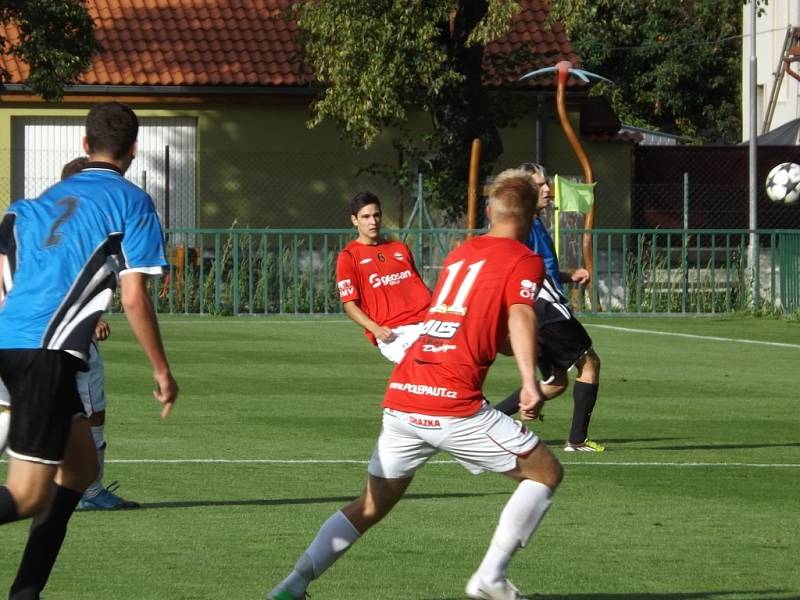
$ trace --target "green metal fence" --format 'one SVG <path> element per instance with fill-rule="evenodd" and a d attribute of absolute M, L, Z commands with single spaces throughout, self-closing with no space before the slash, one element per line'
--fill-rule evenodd
<path fill-rule="evenodd" d="M 595 267 L 592 282 L 583 290 L 574 287 L 569 292 L 577 309 L 589 312 L 707 314 L 724 313 L 749 308 L 772 311 L 792 311 L 800 309 L 800 230 L 757 231 L 760 242 L 759 260 L 755 266 L 756 286 L 751 286 L 747 261 L 748 230 L 641 230 L 601 229 L 591 232 Z M 152 287 L 154 302 L 161 313 L 253 315 L 288 314 L 332 314 L 341 312 L 335 281 L 336 256 L 354 236 L 351 229 L 172 229 L 167 231 L 170 276 Z M 387 230 L 388 236 L 404 240 L 411 248 L 419 269 L 430 287 L 434 284 L 446 254 L 465 239 L 468 230 L 442 229 Z M 582 230 L 562 230 L 560 255 L 563 268 L 579 264 Z"/>

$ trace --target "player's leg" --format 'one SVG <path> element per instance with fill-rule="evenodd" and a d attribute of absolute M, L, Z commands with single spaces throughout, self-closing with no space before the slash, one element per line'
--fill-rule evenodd
<path fill-rule="evenodd" d="M 369 475 L 364 491 L 359 498 L 335 513 L 324 522 L 314 539 L 296 562 L 292 573 L 271 592 L 268 598 L 278 600 L 292 600 L 305 597 L 305 592 L 311 581 L 316 580 L 332 565 L 370 528 L 386 516 L 400 499 L 411 482 L 411 478 L 399 479 L 385 479 Z"/>
<path fill-rule="evenodd" d="M 27 542 L 20 565 L 9 596 L 12 600 L 18 599 L 36 598 L 45 585 L 54 565 L 67 531 L 67 525 L 84 491 L 94 478 L 98 470 L 94 445 L 87 418 L 77 417 L 72 422 L 62 464 L 58 468 L 55 475 L 55 485 L 45 509 L 34 517 Z"/>
<path fill-rule="evenodd" d="M 318 578 L 358 540 L 361 535 L 387 515 L 401 498 L 410 484 L 414 472 L 421 467 L 436 450 L 417 437 L 407 423 L 406 415 L 392 411 L 384 411 L 383 427 L 368 467 L 368 479 L 362 494 L 354 501 L 332 515 L 321 527 L 312 542 L 297 561 L 291 574 L 274 588 L 268 595 L 268 600 L 294 600 L 304 598 L 309 583 Z"/>
<path fill-rule="evenodd" d="M 104 364 L 94 342 L 90 347 L 88 364 L 89 370 L 78 374 L 76 378 L 77 387 L 86 413 L 89 417 L 92 437 L 94 441 L 99 467 L 98 476 L 89 486 L 84 493 L 79 504 L 79 510 L 109 510 L 135 508 L 140 507 L 138 503 L 124 499 L 114 493 L 116 481 L 107 487 L 103 485 L 105 458 L 107 443 L 104 436 L 106 417 L 106 398 L 104 386 L 105 381 L 104 372 Z"/>
<path fill-rule="evenodd" d="M 53 479 L 57 467 L 53 464 L 44 464 L 10 457 L 7 478 L 4 486 L 0 488 L 0 524 L 11 522 L 31 517 L 45 509 L 53 487 Z"/>
<path fill-rule="evenodd" d="M 573 417 L 568 444 L 563 448 L 567 451 L 577 451 L 600 452 L 604 450 L 603 446 L 589 439 L 588 432 L 591 419 L 598 395 L 599 387 L 600 359 L 592 348 L 575 364 L 578 374 L 573 387 Z"/>
<path fill-rule="evenodd" d="M 0 454 L 2 454 L 7 448 L 10 423 L 10 410 L 7 406 L 0 404 Z"/>
<path fill-rule="evenodd" d="M 568 384 L 567 370 L 556 365 L 558 357 L 551 354 L 556 350 L 549 342 L 553 334 L 549 326 L 540 327 L 538 336 L 539 352 L 537 359 L 537 365 L 540 375 L 540 388 L 546 399 L 550 400 L 560 395 L 565 391 Z M 518 412 L 520 393 L 519 389 L 493 407 L 506 415 L 513 415 Z"/>
<path fill-rule="evenodd" d="M 494 411 L 488 411 L 493 414 L 472 417 L 479 426 L 475 428 L 475 433 L 468 432 L 469 422 L 465 422 L 463 439 L 445 448 L 460 462 L 507 475 L 518 481 L 519 485 L 507 502 L 502 512 L 488 550 L 477 570 L 467 584 L 466 592 L 469 597 L 492 600 L 496 598 L 522 598 L 506 577 L 506 571 L 515 553 L 526 545 L 549 508 L 552 495 L 563 477 L 563 468 L 544 443 L 518 422 Z M 485 420 L 482 425 L 477 419 Z"/>
<path fill-rule="evenodd" d="M 10 423 L 10 397 L 7 389 L 0 378 L 0 455 L 4 452 L 7 446 Z"/>

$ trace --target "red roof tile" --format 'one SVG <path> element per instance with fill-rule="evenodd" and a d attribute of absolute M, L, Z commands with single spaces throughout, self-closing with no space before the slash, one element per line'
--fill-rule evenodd
<path fill-rule="evenodd" d="M 95 23 L 97 38 L 104 50 L 93 58 L 90 69 L 81 77 L 80 83 L 99 85 L 184 85 L 233 86 L 240 85 L 305 87 L 314 79 L 310 70 L 302 65 L 297 37 L 298 25 L 286 15 L 293 0 L 88 0 L 88 6 Z M 560 24 L 556 23 L 548 30 L 546 0 L 522 0 L 523 7 L 505 38 L 489 45 L 487 49 L 486 84 L 497 85 L 513 81 L 528 70 L 554 64 L 561 60 L 579 62 Z M 530 47 L 531 61 L 512 72 L 498 72 L 490 64 L 491 55 L 506 55 Z M 9 83 L 20 83 L 28 77 L 28 66 L 12 56 L 0 55 L 0 66 L 10 73 Z M 16 28 L 0 24 L 0 34 L 13 42 L 19 37 Z M 552 86 L 553 78 L 542 78 L 527 84 L 530 88 Z"/>

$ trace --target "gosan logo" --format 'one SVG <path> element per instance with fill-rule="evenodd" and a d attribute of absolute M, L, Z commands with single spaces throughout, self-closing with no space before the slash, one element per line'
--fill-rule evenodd
<path fill-rule="evenodd" d="M 338 292 L 339 290 L 340 297 L 345 297 L 353 293 L 353 288 L 352 283 L 350 279 L 346 279 L 337 282 Z"/>
<path fill-rule="evenodd" d="M 520 289 L 519 293 L 522 298 L 529 299 L 535 299 L 538 294 L 538 287 L 532 280 L 525 279 L 520 282 Z"/>
<path fill-rule="evenodd" d="M 381 276 L 374 273 L 369 276 L 368 281 L 373 288 L 377 288 L 381 286 L 386 286 L 397 285 L 403 280 L 410 278 L 413 274 L 409 269 L 401 272 Z"/>
<path fill-rule="evenodd" d="M 435 319 L 430 319 L 423 324 L 422 330 L 422 334 L 441 339 L 449 339 L 455 336 L 459 328 L 461 323 L 457 322 L 442 321 Z"/>

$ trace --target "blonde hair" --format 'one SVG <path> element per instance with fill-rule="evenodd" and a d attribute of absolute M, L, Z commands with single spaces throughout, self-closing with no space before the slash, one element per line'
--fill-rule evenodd
<path fill-rule="evenodd" d="M 492 221 L 499 221 L 504 220 L 523 221 L 530 220 L 537 206 L 539 187 L 533 180 L 531 173 L 522 169 L 517 168 L 504 170 L 494 178 L 488 187 L 488 204 L 492 211 Z"/>

